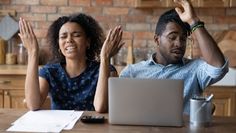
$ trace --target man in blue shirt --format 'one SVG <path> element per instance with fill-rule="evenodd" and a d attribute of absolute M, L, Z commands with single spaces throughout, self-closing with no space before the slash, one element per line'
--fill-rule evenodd
<path fill-rule="evenodd" d="M 149 60 L 140 62 L 136 64 L 130 65 L 128 66 L 121 72 L 120 77 L 140 78 L 167 79 L 180 79 L 184 80 L 184 113 L 189 114 L 189 108 L 190 98 L 196 95 L 200 95 L 206 87 L 218 81 L 223 78 L 228 71 L 228 61 L 224 57 L 222 53 L 218 47 L 216 43 L 207 31 L 204 26 L 204 22 L 200 21 L 195 12 L 191 4 L 188 0 L 175 0 L 175 2 L 181 6 L 174 9 L 168 11 L 161 15 L 157 24 L 155 33 L 154 40 L 157 46 L 156 51 Z M 202 55 L 202 59 L 192 59 L 192 60 L 184 58 L 186 47 L 186 42 L 187 36 L 192 33 L 198 41 Z"/>

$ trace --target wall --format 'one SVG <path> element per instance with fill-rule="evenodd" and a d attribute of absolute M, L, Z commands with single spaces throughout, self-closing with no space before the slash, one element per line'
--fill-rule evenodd
<path fill-rule="evenodd" d="M 167 10 L 167 8 L 149 9 L 137 9 L 132 7 L 134 0 L 0 0 L 0 9 L 9 9 L 16 10 L 17 14 L 15 18 L 18 21 L 20 16 L 27 20 L 31 21 L 32 24 L 40 45 L 41 50 L 45 53 L 41 55 L 47 55 L 49 46 L 45 42 L 44 38 L 47 32 L 47 29 L 53 20 L 57 19 L 60 15 L 67 15 L 76 12 L 80 12 L 87 13 L 94 17 L 97 19 L 105 31 L 117 25 L 122 25 L 124 32 L 123 38 L 127 45 L 122 49 L 118 55 L 121 62 L 118 63 L 123 64 L 122 60 L 126 60 L 126 48 L 128 44 L 133 44 L 134 50 L 135 61 L 137 62 L 143 59 L 146 59 L 148 55 L 155 50 L 155 45 L 153 41 L 154 30 L 158 16 L 162 13 Z M 200 17 L 206 24 L 207 29 L 209 29 L 210 33 L 215 37 L 218 42 L 222 40 L 222 35 L 225 35 L 225 31 L 232 30 L 236 30 L 236 8 L 199 8 L 195 10 Z M 197 43 L 193 43 L 193 57 L 199 57 L 200 54 Z M 186 54 L 190 54 L 188 49 Z"/>

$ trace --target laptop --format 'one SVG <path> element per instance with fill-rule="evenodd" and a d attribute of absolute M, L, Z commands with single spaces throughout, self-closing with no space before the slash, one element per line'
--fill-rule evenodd
<path fill-rule="evenodd" d="M 184 84 L 183 80 L 159 79 L 142 79 L 128 78 L 110 77 L 108 83 L 109 93 L 108 91 L 109 103 L 109 124 L 130 125 L 138 125 L 161 126 L 183 126 L 183 88 Z"/>

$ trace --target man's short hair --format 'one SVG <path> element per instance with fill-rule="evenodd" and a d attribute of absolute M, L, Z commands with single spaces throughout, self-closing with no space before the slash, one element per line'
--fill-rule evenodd
<path fill-rule="evenodd" d="M 163 35 L 162 34 L 164 31 L 166 27 L 166 26 L 169 22 L 173 22 L 178 24 L 183 30 L 184 34 L 188 35 L 186 36 L 190 35 L 190 25 L 187 23 L 182 21 L 179 16 L 175 10 L 176 9 L 173 9 L 169 10 L 162 14 L 159 19 L 156 26 L 155 34 L 159 35 Z"/>

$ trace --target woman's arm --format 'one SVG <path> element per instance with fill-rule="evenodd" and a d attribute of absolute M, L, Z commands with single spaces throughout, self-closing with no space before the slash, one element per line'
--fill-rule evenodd
<path fill-rule="evenodd" d="M 40 83 L 43 84 L 41 90 L 40 88 L 38 72 L 38 68 L 39 56 L 38 52 L 39 50 L 37 40 L 34 33 L 32 28 L 29 22 L 28 22 L 23 19 L 21 17 L 19 23 L 20 31 L 19 35 L 22 41 L 28 52 L 28 63 L 26 76 L 25 85 L 25 95 L 27 106 L 30 110 L 36 110 L 40 108 L 46 98 L 48 91 L 48 84 L 46 80 L 44 79 L 40 79 Z"/>
<path fill-rule="evenodd" d="M 116 54 L 123 45 L 125 43 L 120 43 L 122 38 L 122 31 L 120 26 L 119 26 L 115 28 L 111 30 L 110 30 L 104 43 L 102 48 L 100 56 L 101 58 L 99 73 L 98 83 L 97 86 L 94 99 L 94 106 L 96 111 L 101 113 L 109 111 L 108 110 L 108 78 L 111 76 L 117 76 L 119 75 L 115 72 L 110 72 L 109 66 L 110 64 L 110 57 L 111 57 Z"/>
<path fill-rule="evenodd" d="M 223 54 L 220 50 L 213 38 L 211 36 L 205 28 L 206 27 L 202 26 L 198 28 L 196 28 L 193 32 L 199 44 L 200 49 L 204 60 L 209 64 L 216 67 L 220 67 L 224 65 L 225 64 L 225 60 Z M 183 10 L 177 7 L 176 10 L 180 17 L 182 21 L 186 22 L 190 25 L 192 25 L 201 20 L 197 17 L 197 16 L 191 4 L 188 0 L 176 0 L 174 1 L 183 7 Z"/>

